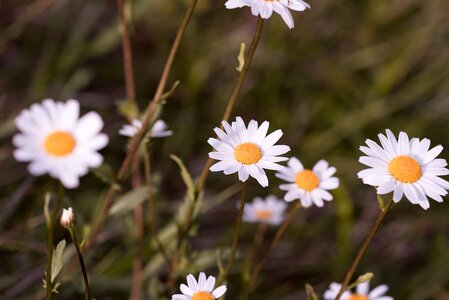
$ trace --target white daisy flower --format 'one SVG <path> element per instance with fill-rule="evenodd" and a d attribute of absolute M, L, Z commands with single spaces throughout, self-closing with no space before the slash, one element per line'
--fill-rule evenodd
<path fill-rule="evenodd" d="M 222 171 L 227 175 L 238 172 L 239 181 L 245 182 L 250 175 L 254 178 L 264 187 L 268 187 L 268 179 L 264 169 L 277 170 L 285 168 L 277 163 L 288 160 L 288 158 L 278 156 L 290 151 L 290 147 L 283 145 L 273 145 L 280 139 L 283 134 L 281 130 L 277 130 L 267 136 L 269 124 L 268 120 L 264 122 L 259 127 L 257 121 L 251 119 L 247 129 L 241 117 L 237 117 L 231 125 L 225 121 L 222 122 L 224 129 L 216 128 L 214 130 L 219 139 L 209 138 L 208 142 L 216 151 L 209 153 L 209 157 L 221 161 L 211 166 L 210 171 L 215 172 Z"/>
<path fill-rule="evenodd" d="M 281 169 L 275 176 L 288 182 L 288 184 L 281 184 L 280 189 L 288 192 L 284 196 L 285 200 L 289 202 L 299 198 L 303 207 L 309 207 L 313 204 L 321 208 L 324 204 L 323 200 L 327 201 L 331 201 L 334 197 L 327 191 L 338 188 L 339 184 L 339 179 L 332 176 L 336 171 L 336 167 L 330 167 L 327 161 L 321 160 L 316 163 L 312 170 L 304 169 L 303 165 L 297 157 L 292 157 L 288 162 L 288 167 Z"/>
<path fill-rule="evenodd" d="M 206 276 L 204 272 L 200 272 L 199 278 L 198 282 L 193 275 L 189 274 L 187 277 L 187 281 L 188 285 L 181 284 L 180 289 L 183 294 L 176 294 L 172 296 L 172 300 L 213 300 L 218 298 L 225 294 L 227 289 L 225 285 L 223 285 L 215 289 L 214 290 L 216 278 L 212 276 L 209 276 L 206 281 Z"/>
<path fill-rule="evenodd" d="M 168 130 L 168 125 L 162 120 L 157 120 L 153 125 L 150 132 L 150 136 L 151 138 L 155 138 L 171 136 L 174 133 L 170 130 Z M 123 125 L 121 129 L 119 130 L 119 134 L 123 136 L 133 137 L 142 127 L 142 123 L 139 119 L 135 119 L 133 120 L 132 120 L 131 124 L 127 124 Z"/>
<path fill-rule="evenodd" d="M 303 11 L 307 8 L 311 8 L 309 4 L 301 0 L 228 0 L 225 4 L 226 8 L 231 9 L 245 7 L 251 7 L 251 11 L 254 16 L 260 15 L 263 19 L 267 19 L 271 17 L 273 11 L 281 15 L 284 21 L 291 30 L 294 26 L 294 21 L 289 9 L 297 11 Z"/>
<path fill-rule="evenodd" d="M 381 285 L 377 287 L 370 291 L 369 282 L 365 282 L 357 285 L 355 294 L 349 291 L 345 291 L 342 295 L 340 299 L 343 300 L 392 300 L 395 298 L 384 295 L 388 290 L 388 285 Z M 330 287 L 324 294 L 324 300 L 334 300 L 338 293 L 341 287 L 341 285 L 337 283 L 331 283 Z"/>
<path fill-rule="evenodd" d="M 37 176 L 47 173 L 54 178 L 59 179 L 66 188 L 76 188 L 79 184 L 79 178 L 87 173 L 89 168 L 99 167 L 103 161 L 103 157 L 97 152 L 108 144 L 108 137 L 100 132 L 103 127 L 103 122 L 100 116 L 94 112 L 90 112 L 79 118 L 79 102 L 75 100 L 69 100 L 65 103 L 47 99 L 40 104 L 34 104 L 28 109 L 23 110 L 15 120 L 16 125 L 21 132 L 13 136 L 13 143 L 17 148 L 14 152 L 14 157 L 19 161 L 31 162 L 28 167 L 30 173 Z"/>
<path fill-rule="evenodd" d="M 287 206 L 285 202 L 273 195 L 271 195 L 267 197 L 266 196 L 265 200 L 259 197 L 254 198 L 252 203 L 245 203 L 244 209 L 243 220 L 250 223 L 264 223 L 274 225 L 278 225 L 283 222 L 284 217 L 284 213 Z"/>
<path fill-rule="evenodd" d="M 371 168 L 358 172 L 358 177 L 362 179 L 364 183 L 376 187 L 378 194 L 385 194 L 393 192 L 393 198 L 394 202 L 399 202 L 402 198 L 404 194 L 412 204 L 419 204 L 423 209 L 428 209 L 430 205 L 427 196 L 438 202 L 443 202 L 442 196 L 448 195 L 449 183 L 438 176 L 449 175 L 449 170 L 446 168 L 447 164 L 446 159 L 436 158 L 442 151 L 443 147 L 439 145 L 429 150 L 430 144 L 430 140 L 426 138 L 420 140 L 416 138 L 409 139 L 408 135 L 404 132 L 400 132 L 398 141 L 391 131 L 387 129 L 386 136 L 378 134 L 382 147 L 370 139 L 366 140 L 367 147 L 361 145 L 360 150 L 368 156 L 361 156 L 359 161 Z"/>

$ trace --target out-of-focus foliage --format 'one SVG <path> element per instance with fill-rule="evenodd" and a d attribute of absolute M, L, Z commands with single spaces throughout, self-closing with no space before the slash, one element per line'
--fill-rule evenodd
<path fill-rule="evenodd" d="M 305 283 L 310 283 L 320 295 L 331 281 L 341 281 L 354 253 L 372 224 L 379 210 L 374 189 L 362 185 L 355 175 L 361 169 L 358 146 L 386 128 L 406 131 L 411 136 L 430 138 L 434 143 L 449 147 L 449 0 L 365 0 L 313 0 L 311 10 L 294 14 L 296 29 L 289 30 L 277 14 L 267 21 L 253 64 L 234 112 L 246 119 L 269 120 L 272 128 L 283 128 L 282 143 L 292 146 L 292 154 L 299 157 L 309 166 L 323 157 L 336 166 L 342 185 L 334 194 L 335 200 L 321 209 L 300 210 L 294 222 L 267 262 L 251 297 L 259 299 L 306 299 Z M 41 292 L 46 256 L 46 227 L 42 209 L 45 192 L 52 188 L 48 177 L 31 178 L 24 165 L 12 159 L 13 120 L 20 110 L 44 98 L 63 100 L 73 97 L 80 101 L 84 110 L 95 110 L 103 116 L 111 143 L 104 153 L 106 162 L 116 171 L 126 150 L 126 140 L 116 133 L 125 120 L 117 111 L 117 102 L 124 99 L 124 77 L 115 1 L 95 0 L 1 0 L 0 5 L 0 293 L 1 299 L 34 299 Z M 213 135 L 212 127 L 218 125 L 237 74 L 237 57 L 241 43 L 249 43 L 257 22 L 248 9 L 226 10 L 223 1 L 200 0 L 175 62 L 169 85 L 180 79 L 180 85 L 164 106 L 162 116 L 174 132 L 173 137 L 151 142 L 155 186 L 154 190 L 162 241 L 170 251 L 178 225 L 172 222 L 186 190 L 177 166 L 170 158 L 171 153 L 179 156 L 193 176 L 198 175 L 207 157 L 207 138 Z M 449 299 L 449 198 L 442 204 L 432 202 L 428 212 L 405 201 L 393 207 L 361 263 L 357 275 L 374 272 L 373 284 L 387 283 L 395 299 Z M 142 109 L 151 100 L 171 44 L 189 1 L 134 0 L 129 8 L 132 13 L 131 31 L 138 102 Z M 217 273 L 217 247 L 221 247 L 221 258 L 225 260 L 236 215 L 236 177 L 210 174 L 204 197 L 204 209 L 193 229 L 188 259 L 179 265 L 180 275 L 205 270 L 212 274 Z M 86 254 L 92 293 L 98 299 L 127 299 L 131 285 L 133 256 L 135 252 L 133 217 L 130 212 L 110 217 L 102 235 L 103 243 Z M 73 206 L 77 214 L 77 229 L 81 240 L 100 210 L 107 183 L 93 175 L 82 178 L 80 189 L 68 191 L 64 206 Z M 168 277 L 162 257 L 152 242 L 145 246 L 145 299 L 155 299 Z M 59 276 L 61 283 L 57 299 L 82 298 L 82 278 L 76 265 L 65 265 Z M 262 190 L 254 181 L 249 184 L 248 198 L 271 193 L 282 196 L 277 187 L 280 182 L 270 175 L 270 187 Z M 235 299 L 243 274 L 238 261 L 230 277 L 227 299 Z M 250 246 L 256 227 L 244 224 L 240 250 Z M 70 237 L 64 229 L 57 225 L 56 241 Z M 122 186 L 121 197 L 127 197 L 130 187 L 128 182 Z M 71 257 L 75 252 L 69 243 L 63 255 Z M 273 237 L 274 229 L 268 228 L 266 242 Z M 444 150 L 442 156 L 449 160 L 449 150 Z"/>

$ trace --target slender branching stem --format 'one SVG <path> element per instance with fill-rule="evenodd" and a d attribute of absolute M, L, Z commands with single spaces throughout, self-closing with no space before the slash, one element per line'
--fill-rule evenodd
<path fill-rule="evenodd" d="M 73 225 L 71 225 L 67 227 L 75 247 L 80 266 L 82 271 L 85 288 L 85 299 L 87 300 L 91 300 L 90 291 L 87 272 L 85 266 L 83 257 L 79 246 L 75 231 Z"/>
<path fill-rule="evenodd" d="M 390 209 L 394 200 L 391 198 L 383 208 L 380 213 L 374 225 L 371 229 L 368 235 L 362 244 L 353 261 L 348 271 L 347 272 L 339 292 L 335 298 L 335 300 L 339 300 L 341 296 L 346 289 L 357 267 L 367 248 L 370 243 L 378 230 L 384 218 Z"/>
<path fill-rule="evenodd" d="M 298 210 L 301 206 L 301 202 L 296 200 L 295 206 L 290 210 L 289 214 L 282 224 L 278 229 L 273 239 L 270 243 L 268 249 L 264 253 L 264 254 L 258 262 L 250 276 L 250 280 L 244 289 L 244 292 L 241 299 L 246 299 L 251 291 L 252 286 L 255 282 L 267 259 L 269 254 L 274 248 L 278 243 L 281 238 L 289 225 L 294 218 Z"/>
<path fill-rule="evenodd" d="M 123 60 L 125 77 L 126 89 L 127 100 L 132 102 L 136 99 L 135 85 L 133 71 L 133 60 L 131 43 L 129 34 L 127 17 L 125 10 L 125 0 L 117 0 L 117 4 L 120 18 L 120 24 L 122 40 L 122 44 Z"/>
<path fill-rule="evenodd" d="M 167 264 L 169 264 L 170 260 L 168 255 L 165 250 L 159 238 L 158 226 L 157 223 L 157 215 L 154 200 L 152 188 L 151 162 L 150 152 L 149 148 L 144 146 L 144 156 L 143 154 L 144 159 L 145 177 L 147 187 L 148 209 L 150 213 L 150 226 L 151 230 L 156 246 L 163 257 Z"/>
<path fill-rule="evenodd" d="M 231 95 L 228 101 L 222 120 L 228 121 L 241 90 L 246 78 L 254 56 L 257 47 L 262 33 L 264 23 L 264 19 L 259 16 L 258 18 L 256 30 L 253 37 L 250 47 L 244 61 L 244 65 L 242 70 L 239 74 L 239 76 L 236 82 Z M 201 190 L 203 189 L 209 173 L 209 169 L 212 164 L 212 160 L 213 159 L 209 158 L 203 168 L 200 177 L 198 185 L 198 189 Z"/>
<path fill-rule="evenodd" d="M 227 264 L 224 270 L 220 275 L 218 282 L 221 283 L 225 281 L 231 269 L 234 262 L 237 251 L 240 235 L 243 217 L 244 209 L 246 201 L 246 196 L 247 182 L 244 182 L 242 185 L 241 197 L 238 217 L 233 236 L 230 256 Z"/>
<path fill-rule="evenodd" d="M 173 64 L 173 62 L 187 27 L 195 9 L 198 0 L 192 0 L 190 6 L 187 11 L 177 33 L 176 37 L 169 54 L 155 94 L 152 101 L 149 103 L 147 111 L 144 117 L 142 127 L 133 138 L 131 142 L 130 148 L 125 157 L 122 163 L 117 176 L 117 181 L 122 181 L 125 176 L 131 162 L 138 150 L 145 133 L 151 122 L 156 109 L 160 103 L 160 100 L 167 83 L 168 77 Z M 96 238 L 101 229 L 106 216 L 115 194 L 117 191 L 114 186 L 110 186 L 105 198 L 99 219 L 87 244 L 90 245 Z"/>
<path fill-rule="evenodd" d="M 58 183 L 58 191 L 56 196 L 56 200 L 54 208 L 47 223 L 48 237 L 48 252 L 47 256 L 46 279 L 46 298 L 47 300 L 51 299 L 53 290 L 52 277 L 52 264 L 54 245 L 54 235 L 55 221 L 61 206 L 62 200 L 64 196 L 64 189 L 62 184 Z"/>
<path fill-rule="evenodd" d="M 262 33 L 264 21 L 263 19 L 259 17 L 257 22 L 257 26 L 248 52 L 245 58 L 244 65 L 235 84 L 232 92 L 227 104 L 222 120 L 228 120 L 246 78 Z M 183 242 L 192 225 L 192 221 L 195 209 L 202 191 L 204 188 L 211 164 L 213 160 L 209 158 L 202 169 L 199 181 L 198 180 L 197 191 L 195 197 L 189 206 L 187 216 L 183 227 L 183 231 L 178 242 L 178 246 L 171 264 L 176 264 L 176 258 L 180 249 L 182 248 Z"/>

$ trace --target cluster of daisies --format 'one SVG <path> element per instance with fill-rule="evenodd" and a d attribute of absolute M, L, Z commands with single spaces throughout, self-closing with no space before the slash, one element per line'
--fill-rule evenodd
<path fill-rule="evenodd" d="M 243 219 L 248 222 L 259 222 L 274 225 L 282 223 L 287 203 L 298 199 L 303 207 L 322 206 L 333 198 L 329 191 L 339 187 L 339 179 L 333 176 L 337 169 L 324 160 L 320 160 L 310 169 L 305 168 L 298 158 L 282 156 L 291 150 L 289 146 L 276 144 L 284 134 L 280 129 L 268 134 L 269 121 L 260 124 L 253 119 L 246 125 L 242 118 L 238 117 L 231 123 L 222 121 L 222 128 L 214 128 L 217 138 L 209 138 L 208 143 L 216 150 L 209 153 L 209 157 L 219 161 L 210 167 L 210 171 L 221 172 L 228 175 L 237 173 L 239 181 L 245 182 L 251 176 L 264 188 L 270 184 L 265 170 L 277 171 L 275 176 L 285 182 L 278 187 L 284 192 L 284 201 L 272 195 L 265 198 L 255 197 L 253 202 L 245 205 Z M 37 176 L 47 174 L 58 180 L 67 188 L 79 187 L 79 178 L 88 173 L 89 169 L 99 167 L 103 161 L 100 150 L 108 145 L 108 136 L 101 132 L 104 125 L 102 118 L 96 112 L 90 112 L 81 117 L 79 101 L 69 100 L 64 103 L 47 99 L 22 111 L 14 122 L 20 132 L 13 137 L 13 143 L 16 147 L 14 157 L 19 161 L 29 162 L 28 169 L 30 173 Z M 409 138 L 405 132 L 400 132 L 398 140 L 388 128 L 385 134 L 379 134 L 380 145 L 369 139 L 359 148 L 365 155 L 358 160 L 369 168 L 359 172 L 358 176 L 364 183 L 376 187 L 378 195 L 392 193 L 394 202 L 398 202 L 405 196 L 412 203 L 428 209 L 430 205 L 428 198 L 441 202 L 449 189 L 449 182 L 439 177 L 449 174 L 446 159 L 436 158 L 443 150 L 442 146 L 430 147 L 430 139 Z M 311 6 L 301 0 L 229 0 L 224 4 L 228 9 L 250 7 L 253 15 L 268 20 L 274 11 L 280 15 L 289 28 L 294 28 L 293 18 L 289 10 L 302 11 Z M 198 280 L 190 273 L 187 277 L 187 285 L 181 284 L 180 289 L 182 293 L 173 295 L 171 300 L 214 300 L 224 295 L 227 289 L 224 285 L 215 288 L 215 277 L 200 273 Z M 370 291 L 369 282 L 358 284 L 355 292 L 348 290 L 343 293 L 341 300 L 391 300 L 394 298 L 385 295 L 389 287 L 382 285 Z M 153 138 L 171 136 L 172 132 L 164 121 L 158 120 L 152 126 L 147 136 Z M 134 137 L 142 128 L 142 122 L 137 119 L 119 129 L 119 135 Z M 340 284 L 332 283 L 324 295 L 324 300 L 334 300 L 341 288 Z M 62 220 L 69 225 L 71 209 L 64 211 Z"/>
<path fill-rule="evenodd" d="M 339 179 L 333 176 L 337 171 L 324 160 L 319 161 L 310 169 L 306 169 L 298 158 L 282 156 L 291 150 L 289 146 L 276 144 L 284 134 L 280 129 L 268 134 L 269 122 L 259 123 L 252 119 L 247 126 L 241 117 L 237 117 L 231 124 L 223 120 L 221 128 L 214 128 L 217 138 L 209 138 L 208 143 L 215 149 L 208 155 L 219 162 L 211 166 L 210 170 L 228 175 L 237 173 L 239 180 L 243 182 L 252 177 L 263 187 L 267 187 L 269 183 L 266 170 L 276 171 L 276 177 L 286 182 L 278 187 L 285 192 L 283 201 L 272 195 L 264 199 L 257 197 L 244 207 L 244 220 L 248 222 L 260 222 L 277 226 L 282 222 L 287 202 L 299 200 L 303 207 L 317 206 L 322 207 L 325 201 L 331 201 L 334 197 L 328 192 L 339 187 Z M 92 111 L 80 117 L 80 106 L 78 101 L 55 102 L 49 98 L 22 111 L 15 121 L 16 125 L 20 132 L 13 137 L 13 142 L 16 147 L 14 157 L 19 161 L 29 162 L 28 171 L 35 176 L 46 174 L 59 180 L 66 188 L 76 188 L 79 184 L 79 178 L 88 173 L 89 168 L 95 168 L 102 164 L 103 158 L 98 152 L 108 144 L 108 136 L 101 132 L 104 124 L 99 114 Z M 366 184 L 376 187 L 378 195 L 392 193 L 393 201 L 398 202 L 405 196 L 412 204 L 417 204 L 426 210 L 430 206 L 428 198 L 441 202 L 449 189 L 449 182 L 439 177 L 449 174 L 446 159 L 436 158 L 443 150 L 442 146 L 430 147 L 430 139 L 410 138 L 402 131 L 397 139 L 390 130 L 386 130 L 386 135 L 379 134 L 380 145 L 370 139 L 366 140 L 366 145 L 359 148 L 365 155 L 358 160 L 369 168 L 359 172 L 358 176 Z M 188 277 L 189 286 L 182 286 L 182 292 L 190 299 L 214 299 L 220 297 L 226 290 L 223 286 L 213 290 L 215 279 L 201 274 L 198 282 Z M 360 288 L 355 295 L 344 294 L 342 299 L 392 299 L 385 296 L 377 298 L 385 288 L 377 288 L 369 293 L 361 294 L 367 287 Z M 152 138 L 173 135 L 166 123 L 160 120 L 154 123 L 148 135 Z M 124 136 L 133 137 L 142 127 L 142 122 L 135 120 L 129 125 L 124 125 L 118 133 Z M 337 285 L 333 283 L 328 294 L 332 293 Z M 176 294 L 173 299 L 185 299 Z"/>
<path fill-rule="evenodd" d="M 215 277 L 210 276 L 206 279 L 205 273 L 201 272 L 197 281 L 191 273 L 187 277 L 187 285 L 181 284 L 180 289 L 183 294 L 176 294 L 172 296 L 172 300 L 214 300 L 224 295 L 227 290 L 225 284 L 215 288 Z M 350 290 L 344 291 L 340 299 L 343 300 L 393 300 L 392 297 L 385 295 L 388 290 L 388 286 L 382 285 L 370 290 L 369 282 L 364 282 L 357 285 L 355 293 Z M 332 283 L 329 288 L 324 294 L 324 300 L 334 300 L 339 292 L 341 285 L 337 283 Z"/>
<path fill-rule="evenodd" d="M 339 180 L 334 176 L 336 168 L 331 166 L 324 160 L 319 160 L 312 169 L 306 169 L 297 157 L 289 158 L 282 156 L 290 151 L 290 147 L 285 145 L 275 145 L 283 135 L 282 129 L 268 134 L 269 122 L 266 121 L 259 125 L 257 121 L 251 120 L 247 127 L 241 117 L 237 117 L 231 124 L 225 121 L 221 122 L 223 129 L 219 128 L 214 129 L 218 138 L 209 138 L 208 143 L 216 150 L 209 153 L 209 157 L 219 161 L 210 167 L 211 172 L 223 171 L 227 175 L 237 173 L 240 181 L 245 182 L 250 176 L 257 180 L 262 187 L 267 187 L 269 183 L 265 170 L 272 170 L 277 171 L 276 176 L 287 183 L 280 185 L 280 189 L 286 192 L 284 199 L 290 202 L 298 199 L 305 208 L 314 205 L 320 207 L 324 206 L 324 201 L 330 201 L 334 198 L 328 191 L 339 187 Z M 261 207 L 262 200 L 254 204 L 254 209 L 250 205 L 249 210 L 254 210 L 257 216 L 257 207 L 264 209 L 274 208 L 273 216 L 277 216 L 276 212 L 281 206 L 274 204 L 275 200 L 270 198 Z M 287 167 L 279 163 L 287 161 Z"/>
<path fill-rule="evenodd" d="M 284 199 L 289 202 L 298 199 L 304 207 L 316 206 L 322 207 L 325 201 L 331 201 L 334 197 L 328 192 L 339 187 L 339 179 L 333 176 L 337 169 L 329 165 L 327 161 L 323 160 L 318 161 L 312 169 L 306 169 L 298 158 L 294 157 L 289 158 L 282 156 L 291 149 L 285 145 L 275 145 L 283 135 L 282 130 L 277 130 L 267 135 L 269 124 L 266 120 L 259 126 L 257 121 L 251 120 L 247 127 L 239 116 L 230 124 L 225 121 L 221 122 L 223 129 L 214 128 L 218 138 L 211 138 L 207 141 L 216 150 L 209 153 L 210 157 L 219 161 L 209 168 L 214 172 L 222 171 L 227 175 L 237 173 L 240 181 L 244 182 L 251 176 L 257 180 L 262 187 L 268 186 L 268 179 L 265 170 L 277 170 L 276 177 L 286 182 L 278 187 L 285 192 Z M 366 156 L 360 157 L 359 161 L 370 168 L 358 172 L 358 176 L 366 184 L 376 187 L 378 194 L 387 194 L 393 192 L 393 201 L 398 202 L 405 196 L 412 204 L 417 204 L 426 210 L 430 206 L 428 198 L 441 202 L 449 189 L 449 182 L 439 177 L 449 174 L 446 160 L 436 157 L 444 150 L 441 145 L 430 148 L 430 139 L 409 138 L 406 133 L 400 132 L 398 140 L 388 128 L 385 134 L 379 134 L 380 145 L 370 139 L 366 140 L 366 145 L 359 148 Z M 271 198 L 262 205 L 260 199 L 248 208 L 248 220 L 252 220 L 258 216 L 260 221 L 266 221 L 268 215 L 265 211 L 270 208 L 274 208 L 272 216 L 278 217 L 277 213 L 283 206 L 274 204 L 275 199 Z M 287 161 L 286 167 L 279 163 Z M 272 219 L 271 223 L 276 223 L 278 219 Z"/>

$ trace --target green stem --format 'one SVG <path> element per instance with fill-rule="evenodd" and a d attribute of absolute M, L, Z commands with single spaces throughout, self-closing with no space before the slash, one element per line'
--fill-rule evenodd
<path fill-rule="evenodd" d="M 72 225 L 67 227 L 71 236 L 73 243 L 74 243 L 78 258 L 80 266 L 82 271 L 85 287 L 85 298 L 86 300 L 90 300 L 91 299 L 90 295 L 90 291 L 87 273 L 82 255 L 79 246 L 75 232 L 73 227 Z"/>
<path fill-rule="evenodd" d="M 229 273 L 234 262 L 240 236 L 242 222 L 245 204 L 246 202 L 246 196 L 247 182 L 242 183 L 242 188 L 241 197 L 239 211 L 237 222 L 234 232 L 231 251 L 228 263 L 222 274 L 220 274 L 220 276 L 218 280 L 219 285 L 220 284 L 226 280 Z"/>
<path fill-rule="evenodd" d="M 250 67 L 263 30 L 264 20 L 259 15 L 256 29 L 247 55 L 245 58 L 244 65 L 242 70 L 239 74 L 239 77 L 234 87 L 223 116 L 222 120 L 228 121 L 236 101 L 240 93 L 242 87 L 244 83 Z M 213 159 L 209 158 L 203 168 L 201 173 L 199 182 L 198 187 L 199 191 L 203 189 L 209 173 L 209 169 L 212 164 Z"/>
<path fill-rule="evenodd" d="M 53 290 L 52 275 L 52 264 L 54 245 L 54 233 L 55 223 L 56 217 L 59 211 L 64 193 L 64 189 L 62 184 L 58 183 L 58 193 L 56 197 L 56 201 L 55 206 L 51 215 L 47 222 L 48 238 L 48 252 L 47 256 L 46 279 L 46 299 L 49 300 L 51 299 Z"/>
<path fill-rule="evenodd" d="M 301 206 L 301 202 L 298 200 L 295 205 L 290 211 L 288 217 L 284 221 L 277 231 L 267 250 L 264 253 L 263 257 L 259 261 L 254 270 L 250 276 L 250 280 L 244 289 L 243 295 L 242 295 L 241 299 L 247 299 L 253 285 L 254 284 L 268 257 L 268 254 L 272 251 L 279 241 L 296 214 L 296 213 Z"/>
<path fill-rule="evenodd" d="M 257 26 L 248 52 L 245 58 L 244 65 L 235 84 L 231 95 L 228 101 L 222 120 L 228 120 L 244 83 L 253 59 L 257 47 L 260 39 L 263 27 L 264 21 L 263 19 L 259 17 L 257 22 Z M 175 253 L 172 265 L 176 265 L 176 258 L 177 254 L 184 244 L 184 239 L 188 236 L 184 233 L 188 233 L 192 224 L 193 215 L 201 193 L 200 191 L 203 190 L 209 173 L 209 169 L 212 163 L 212 159 L 209 158 L 203 168 L 201 172 L 197 187 L 197 191 L 191 204 L 188 208 L 186 220 L 183 227 L 183 234 L 181 234 L 177 249 L 178 249 Z"/>
<path fill-rule="evenodd" d="M 339 292 L 335 298 L 335 300 L 339 300 L 341 296 L 346 289 L 356 269 L 368 246 L 378 230 L 380 226 L 382 221 L 390 209 L 394 200 L 391 198 L 381 212 L 378 217 L 374 225 L 371 229 L 368 235 L 361 246 L 355 257 L 355 258 L 346 274 L 346 275 L 342 284 Z"/>

